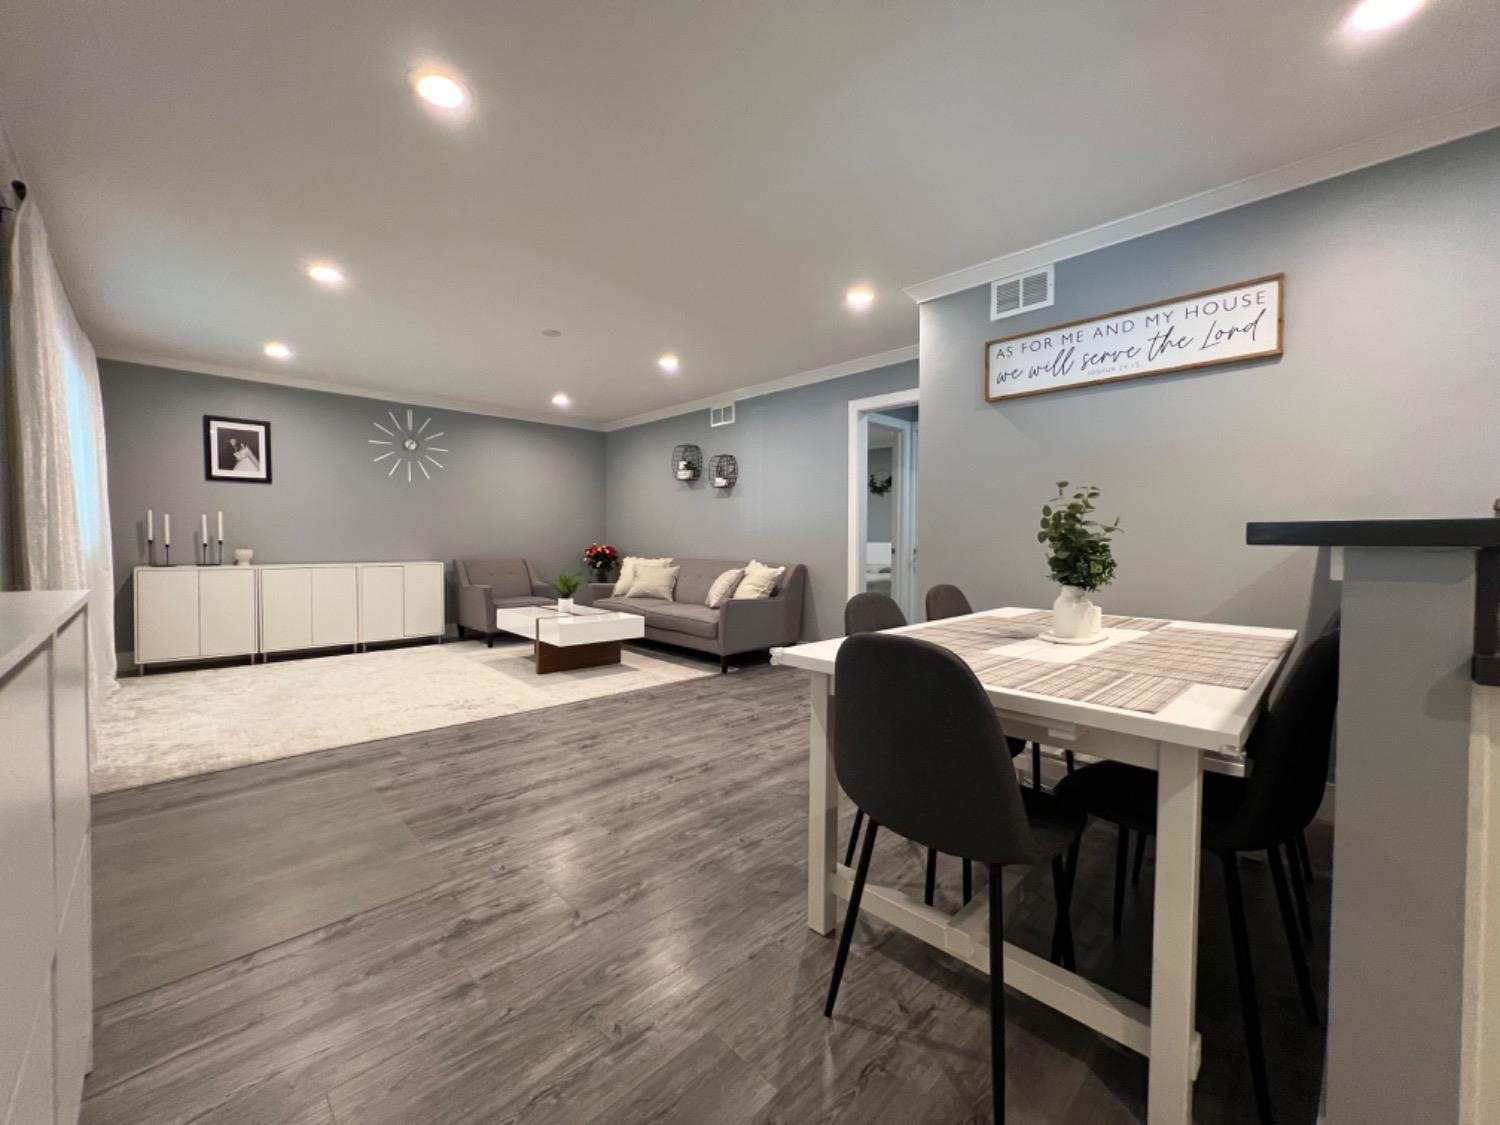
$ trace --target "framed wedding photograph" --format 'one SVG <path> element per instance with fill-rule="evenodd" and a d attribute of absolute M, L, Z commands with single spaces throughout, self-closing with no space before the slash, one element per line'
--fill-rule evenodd
<path fill-rule="evenodd" d="M 226 418 L 204 415 L 205 473 L 207 479 L 268 484 L 272 482 L 270 422 Z"/>

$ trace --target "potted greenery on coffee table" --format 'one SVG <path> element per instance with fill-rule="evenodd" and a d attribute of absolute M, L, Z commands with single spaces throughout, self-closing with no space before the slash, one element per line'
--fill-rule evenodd
<path fill-rule="evenodd" d="M 574 595 L 583 582 L 583 577 L 580 573 L 564 570 L 555 577 L 545 581 L 558 593 L 557 606 L 559 611 L 568 612 L 574 609 Z"/>
<path fill-rule="evenodd" d="M 1090 643 L 1100 638 L 1101 611 L 1088 596 L 1110 583 L 1115 573 L 1116 563 L 1111 550 L 1110 537 L 1120 531 L 1119 519 L 1107 525 L 1094 518 L 1100 490 L 1093 486 L 1083 486 L 1068 496 L 1069 482 L 1059 481 L 1057 496 L 1043 506 L 1037 541 L 1048 547 L 1049 576 L 1062 587 L 1054 604 L 1053 625 L 1049 639 L 1067 643 Z"/>

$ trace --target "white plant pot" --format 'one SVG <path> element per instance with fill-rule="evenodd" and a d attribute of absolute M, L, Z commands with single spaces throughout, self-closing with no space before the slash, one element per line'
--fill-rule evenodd
<path fill-rule="evenodd" d="M 235 549 L 234 554 L 236 561 L 235 565 L 240 566 L 249 566 L 254 555 L 254 550 L 247 548 Z"/>
<path fill-rule="evenodd" d="M 560 612 L 572 612 L 574 608 L 575 603 L 573 598 L 565 598 L 559 597 L 556 604 L 557 608 Z"/>
<path fill-rule="evenodd" d="M 1101 630 L 1102 610 L 1094 605 L 1085 591 L 1078 587 L 1062 586 L 1054 603 L 1052 632 L 1054 636 L 1066 640 L 1084 640 L 1096 636 Z"/>

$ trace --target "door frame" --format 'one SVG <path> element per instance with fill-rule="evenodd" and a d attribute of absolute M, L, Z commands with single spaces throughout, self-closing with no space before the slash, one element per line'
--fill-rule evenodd
<path fill-rule="evenodd" d="M 866 495 L 868 476 L 868 433 L 870 416 L 906 406 L 919 405 L 919 388 L 905 390 L 849 401 L 846 597 L 852 597 L 863 589 L 864 545 L 866 534 Z M 897 514 L 907 544 L 914 544 L 916 525 L 914 494 L 916 444 L 914 439 L 905 453 L 902 469 L 904 506 Z M 910 576 L 915 577 L 915 560 L 907 560 Z M 895 589 L 896 566 L 893 558 L 893 594 Z M 913 589 L 909 594 L 914 599 L 916 593 Z"/>

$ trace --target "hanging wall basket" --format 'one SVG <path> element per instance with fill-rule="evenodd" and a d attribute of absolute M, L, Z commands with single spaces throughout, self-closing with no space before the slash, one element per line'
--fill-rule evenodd
<path fill-rule="evenodd" d="M 701 476 L 703 465 L 703 455 L 699 446 L 691 444 L 684 444 L 674 447 L 671 458 L 671 468 L 674 479 L 686 482 L 695 481 Z"/>
<path fill-rule="evenodd" d="M 737 462 L 734 456 L 729 454 L 714 455 L 710 463 L 709 477 L 711 485 L 716 489 L 726 490 L 732 488 L 736 484 L 738 476 L 738 469 Z"/>

